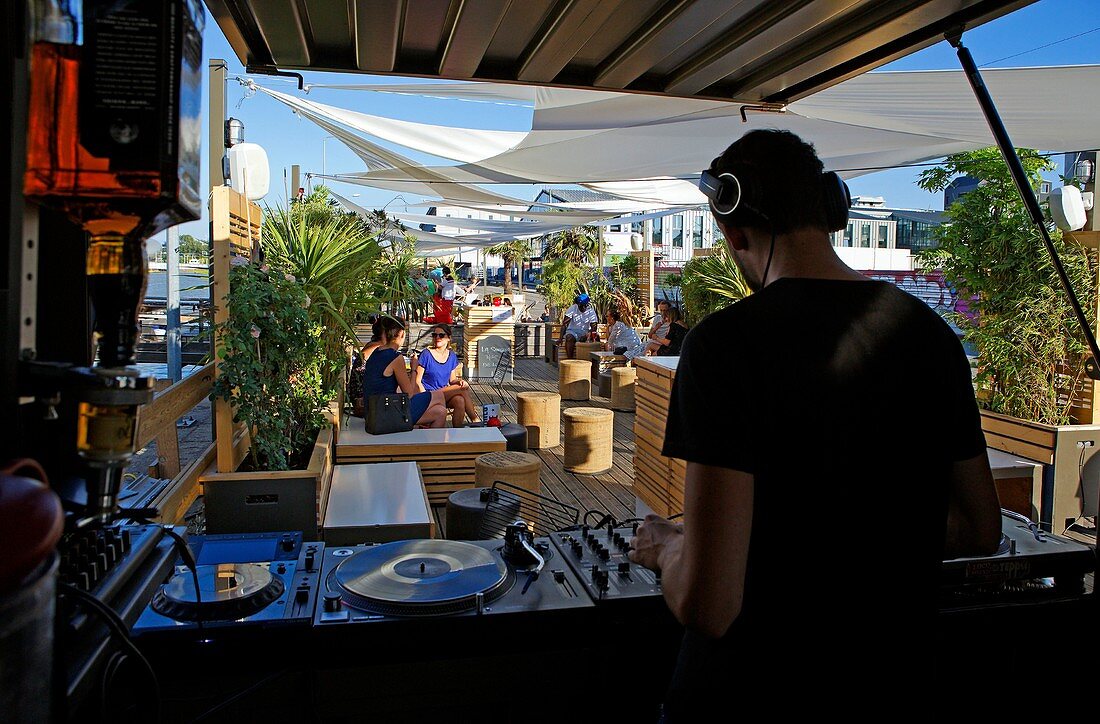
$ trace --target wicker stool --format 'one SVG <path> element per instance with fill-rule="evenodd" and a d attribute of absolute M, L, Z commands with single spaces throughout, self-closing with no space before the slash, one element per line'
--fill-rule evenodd
<path fill-rule="evenodd" d="M 564 468 L 575 473 L 592 475 L 607 472 L 612 466 L 614 413 L 610 410 L 600 408 L 578 407 L 563 411 L 565 440 Z"/>
<path fill-rule="evenodd" d="M 478 487 L 490 487 L 497 481 L 508 483 L 528 492 L 539 494 L 539 472 L 542 468 L 542 461 L 529 452 L 513 452 L 506 450 L 502 452 L 487 452 L 474 460 L 474 484 Z M 532 513 L 526 523 L 533 528 L 537 521 Z"/>
<path fill-rule="evenodd" d="M 612 385 L 611 371 L 607 370 L 599 374 L 598 385 L 598 396 L 603 397 L 610 397 L 611 393 Z"/>
<path fill-rule="evenodd" d="M 559 361 L 559 392 L 562 400 L 589 400 L 591 393 L 590 362 L 586 359 L 582 360 L 576 359 L 564 359 Z"/>
<path fill-rule="evenodd" d="M 556 447 L 560 440 L 560 421 L 561 395 L 552 392 L 526 391 L 517 394 L 517 418 L 519 423 L 527 428 L 527 444 L 529 448 L 535 449 Z"/>
<path fill-rule="evenodd" d="M 612 409 L 624 411 L 635 411 L 635 385 L 637 374 L 636 367 L 619 367 L 611 370 L 611 385 L 610 396 Z"/>

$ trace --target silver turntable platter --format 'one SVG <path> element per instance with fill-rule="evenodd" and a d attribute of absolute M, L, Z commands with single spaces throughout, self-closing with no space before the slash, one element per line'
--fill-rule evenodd
<path fill-rule="evenodd" d="M 346 602 L 355 607 L 387 615 L 420 615 L 458 612 L 473 609 L 480 593 L 486 603 L 508 591 L 514 581 L 514 575 L 507 564 L 495 553 L 470 543 L 442 540 L 409 540 L 375 546 L 359 552 L 340 563 L 332 573 L 332 580 Z"/>
<path fill-rule="evenodd" d="M 200 597 L 196 597 L 193 573 L 186 570 L 176 574 L 156 593 L 151 603 L 157 612 L 178 620 L 234 620 L 254 614 L 282 595 L 285 589 L 282 579 L 272 575 L 266 567 L 247 563 L 227 563 L 197 566 Z"/>

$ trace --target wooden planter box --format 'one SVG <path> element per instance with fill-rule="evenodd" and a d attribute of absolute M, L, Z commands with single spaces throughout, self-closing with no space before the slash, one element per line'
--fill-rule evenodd
<path fill-rule="evenodd" d="M 1092 497 L 1087 501 L 1089 508 L 1094 505 L 1097 492 L 1094 486 L 1082 491 L 1081 468 L 1100 447 L 1100 425 L 1092 424 L 1057 426 L 1024 420 L 983 410 L 981 414 L 983 430 L 989 447 L 1040 463 L 1044 466 L 1041 485 L 1030 490 L 1031 517 L 1038 520 L 1045 530 L 1061 533 L 1068 523 L 1081 515 L 1085 505 L 1085 495 Z M 1007 484 L 998 480 L 998 493 L 1005 499 L 1021 495 L 1017 482 Z"/>
<path fill-rule="evenodd" d="M 241 533 L 301 530 L 305 539 L 316 540 L 324 520 L 333 470 L 333 427 L 320 429 L 307 468 L 298 470 L 218 473 L 215 463 L 211 463 L 199 478 L 204 490 L 207 533 Z"/>

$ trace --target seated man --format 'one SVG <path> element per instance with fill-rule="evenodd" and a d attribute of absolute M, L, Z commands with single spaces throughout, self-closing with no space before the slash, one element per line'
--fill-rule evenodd
<path fill-rule="evenodd" d="M 590 297 L 586 292 L 575 297 L 574 303 L 567 311 L 563 320 L 558 344 L 561 345 L 563 341 L 566 349 L 566 358 L 571 359 L 575 357 L 575 348 L 577 341 L 582 340 L 586 341 L 596 334 L 599 318 L 596 311 L 590 304 Z"/>

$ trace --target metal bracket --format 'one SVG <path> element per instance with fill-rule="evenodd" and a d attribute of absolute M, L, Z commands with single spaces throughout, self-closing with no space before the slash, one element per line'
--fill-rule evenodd
<path fill-rule="evenodd" d="M 296 78 L 297 84 L 299 90 L 304 90 L 304 77 L 299 73 L 280 71 L 276 67 L 263 65 L 262 66 L 246 65 L 246 74 L 259 74 L 264 75 Z"/>

